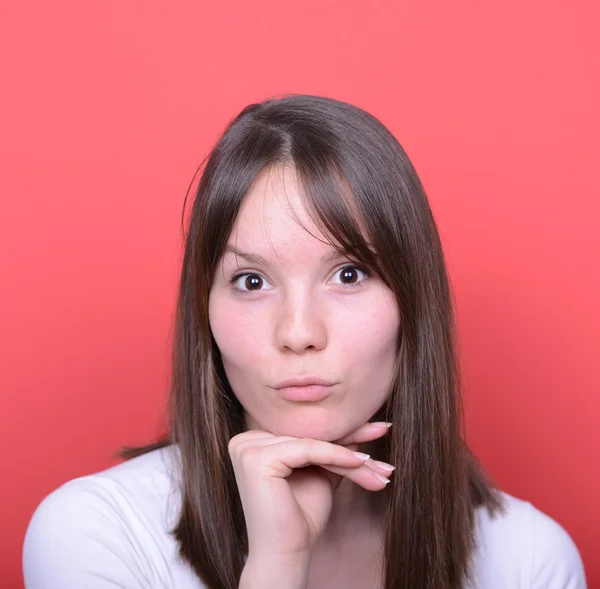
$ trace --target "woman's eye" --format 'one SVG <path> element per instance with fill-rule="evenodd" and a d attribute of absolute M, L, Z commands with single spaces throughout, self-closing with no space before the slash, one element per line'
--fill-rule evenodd
<path fill-rule="evenodd" d="M 262 287 L 266 284 L 270 286 L 266 280 L 258 274 L 254 273 L 247 273 L 243 274 L 238 274 L 232 277 L 230 281 L 232 283 L 234 291 L 239 294 L 249 294 L 249 293 L 262 290 Z"/>
<path fill-rule="evenodd" d="M 256 273 L 241 273 L 233 276 L 230 280 L 233 291 L 237 294 L 245 295 L 266 290 L 272 286 L 262 276 Z M 339 276 L 339 282 L 334 282 L 346 287 L 358 287 L 369 278 L 370 274 L 368 270 L 354 265 L 347 265 L 336 272 L 335 276 Z"/>
<path fill-rule="evenodd" d="M 339 284 L 346 286 L 359 286 L 369 277 L 369 273 L 366 269 L 353 265 L 349 265 L 342 268 L 336 272 L 336 276 L 339 276 L 340 280 Z M 360 278 L 361 273 L 365 278 Z"/>

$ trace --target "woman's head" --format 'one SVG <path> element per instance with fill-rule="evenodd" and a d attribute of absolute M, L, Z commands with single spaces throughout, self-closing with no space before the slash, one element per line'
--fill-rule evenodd
<path fill-rule="evenodd" d="M 244 198 L 213 279 L 209 303 L 209 316 L 211 331 L 218 346 L 228 383 L 245 410 L 247 425 L 277 434 L 328 440 L 340 438 L 366 423 L 384 403 L 389 393 L 397 350 L 399 311 L 394 294 L 373 269 L 357 264 L 352 253 L 337 250 L 319 230 L 308 214 L 306 200 L 292 165 L 268 166 L 259 173 Z M 311 402 L 290 400 L 281 396 L 275 386 L 287 377 L 312 374 L 333 383 L 322 400 Z M 334 192 L 325 198 L 340 198 Z"/>
<path fill-rule="evenodd" d="M 361 426 L 381 409 L 389 415 L 395 383 L 403 360 L 417 348 L 416 336 L 431 337 L 431 323 L 447 322 L 450 311 L 443 258 L 428 203 L 414 168 L 397 140 L 377 119 L 353 105 L 321 97 L 296 95 L 249 106 L 232 121 L 211 154 L 203 174 L 194 203 L 188 249 L 199 273 L 189 280 L 197 295 L 201 337 L 210 335 L 215 366 L 226 394 L 245 418 L 245 426 L 259 427 L 283 435 L 294 435 L 333 440 Z M 323 401 L 307 403 L 284 400 L 273 387 L 287 376 L 312 374 L 337 383 Z"/>
<path fill-rule="evenodd" d="M 473 506 L 484 504 L 494 513 L 503 504 L 461 438 L 462 412 L 452 304 L 441 244 L 423 187 L 405 151 L 381 122 L 357 106 L 325 97 L 293 95 L 249 105 L 232 120 L 208 157 L 196 189 L 186 239 L 174 333 L 169 438 L 138 451 L 125 449 L 121 454 L 128 458 L 175 441 L 181 460 L 182 511 L 175 532 L 181 554 L 210 587 L 237 588 L 247 547 L 244 515 L 228 451 L 228 441 L 250 425 L 281 434 L 333 440 L 369 421 L 390 420 L 394 425 L 378 458 L 398 466 L 393 480 L 385 490 L 385 587 L 459 588 L 468 571 L 473 543 Z M 284 400 L 272 387 L 285 377 L 309 373 L 337 383 L 322 401 L 307 403 Z"/>

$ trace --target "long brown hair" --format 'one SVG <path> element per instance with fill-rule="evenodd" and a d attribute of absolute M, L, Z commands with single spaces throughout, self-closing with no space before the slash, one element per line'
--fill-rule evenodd
<path fill-rule="evenodd" d="M 378 119 L 356 106 L 329 98 L 307 95 L 287 95 L 247 106 L 232 120 L 203 164 L 187 228 L 174 332 L 169 411 L 170 432 L 156 442 L 142 448 L 125 447 L 118 453 L 124 460 L 174 443 L 179 447 L 182 508 L 174 533 L 182 555 L 209 589 L 237 589 L 247 550 L 247 538 L 243 512 L 228 451 L 228 440 L 244 430 L 243 409 L 227 381 L 208 319 L 208 300 L 213 277 L 243 199 L 258 173 L 268 167 L 283 164 L 295 166 L 310 215 L 333 244 L 379 275 L 396 296 L 401 318 L 393 385 L 387 402 L 374 418 L 394 422 L 379 459 L 398 465 L 393 480 L 383 492 L 385 500 L 383 575 L 385 589 L 458 589 L 471 578 L 475 537 L 474 508 L 484 506 L 492 515 L 503 510 L 502 498 L 466 444 L 453 301 L 438 231 L 421 181 L 402 146 Z"/>

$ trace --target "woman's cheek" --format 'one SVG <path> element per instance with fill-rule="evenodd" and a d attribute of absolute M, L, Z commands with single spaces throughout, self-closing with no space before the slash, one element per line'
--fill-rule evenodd
<path fill-rule="evenodd" d="M 256 363 L 262 360 L 268 347 L 268 323 L 261 314 L 241 311 L 236 313 L 234 309 L 230 308 L 230 312 L 218 322 L 220 339 L 215 338 L 223 356 L 227 356 L 231 361 L 238 365 L 256 367 Z"/>
<path fill-rule="evenodd" d="M 350 354 L 352 350 L 359 351 L 363 354 L 372 355 L 381 353 L 389 349 L 390 345 L 395 342 L 399 325 L 399 315 L 394 297 L 385 296 L 382 292 L 373 294 L 378 296 L 369 297 L 370 300 L 362 300 L 362 304 L 351 307 L 336 323 L 336 331 L 345 348 Z"/>

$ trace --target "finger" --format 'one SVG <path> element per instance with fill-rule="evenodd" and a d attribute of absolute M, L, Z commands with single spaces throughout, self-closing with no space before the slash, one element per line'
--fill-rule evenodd
<path fill-rule="evenodd" d="M 259 447 L 277 444 L 288 441 L 297 440 L 302 439 L 300 438 L 288 436 L 262 436 L 264 437 L 253 436 L 252 438 L 244 440 L 236 446 L 236 452 L 239 454 L 251 447 Z"/>
<path fill-rule="evenodd" d="M 366 463 L 364 465 L 353 469 L 349 469 L 327 465 L 322 465 L 323 469 L 345 477 L 351 480 L 357 484 L 368 490 L 375 491 L 381 490 L 388 485 L 390 472 L 382 473 L 370 468 Z"/>
<path fill-rule="evenodd" d="M 390 426 L 383 422 L 377 422 L 375 423 L 368 423 L 348 435 L 333 442 L 333 443 L 341 445 L 354 444 L 358 444 L 375 440 L 380 438 L 387 434 Z"/>
<path fill-rule="evenodd" d="M 264 430 L 248 430 L 238 434 L 234 436 L 229 440 L 228 447 L 230 454 L 235 450 L 236 450 L 243 444 L 249 441 L 255 440 L 275 438 L 277 437 L 276 435 Z"/>
<path fill-rule="evenodd" d="M 323 466 L 335 466 L 350 469 L 360 467 L 364 463 L 365 458 L 342 446 L 322 441 L 307 438 L 295 439 L 264 445 L 254 445 L 245 447 L 243 452 L 239 452 L 239 458 L 241 462 L 246 464 L 252 470 L 258 469 L 265 475 L 269 477 L 284 478 L 290 475 L 294 468 L 302 468 L 310 465 Z"/>
<path fill-rule="evenodd" d="M 278 436 L 276 437 L 272 437 L 254 438 L 243 442 L 238 447 L 238 451 L 242 452 L 245 448 L 253 446 L 264 446 L 277 444 L 291 440 L 298 440 L 299 438 L 288 436 Z M 395 468 L 395 467 L 387 463 L 375 460 L 370 458 L 363 462 L 366 466 L 388 478 Z M 358 444 L 352 444 L 345 447 L 354 452 L 358 449 Z"/>
<path fill-rule="evenodd" d="M 391 465 L 391 464 L 380 461 L 369 459 L 364 463 L 368 466 L 385 477 L 389 478 L 395 469 L 395 466 Z"/>

